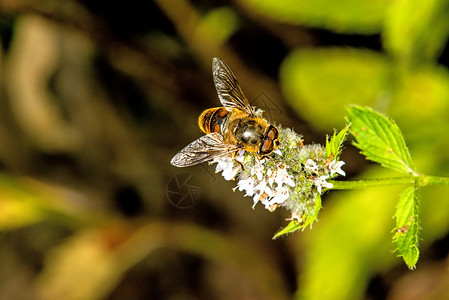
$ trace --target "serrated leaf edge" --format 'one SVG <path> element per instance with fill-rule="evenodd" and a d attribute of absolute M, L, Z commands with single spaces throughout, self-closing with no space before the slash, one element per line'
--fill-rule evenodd
<path fill-rule="evenodd" d="M 348 120 L 355 124 L 354 119 L 358 118 L 362 124 L 370 125 L 366 128 L 372 131 L 371 135 L 376 136 L 385 143 L 385 145 L 392 149 L 392 153 L 398 158 L 395 160 L 384 157 L 386 156 L 372 154 L 371 151 L 366 151 L 368 147 L 365 147 L 358 142 L 359 138 L 357 131 L 351 130 L 349 131 L 355 138 L 354 146 L 360 149 L 362 154 L 366 156 L 367 159 L 378 163 L 388 168 L 391 168 L 401 172 L 409 173 L 415 176 L 418 175 L 413 169 L 413 163 L 402 133 L 397 125 L 393 120 L 382 114 L 373 110 L 372 108 L 353 105 L 348 107 L 349 116 Z M 376 148 L 375 144 L 364 141 L 363 143 Z M 372 129 L 376 127 L 381 129 L 381 133 L 378 133 Z M 385 124 L 390 123 L 391 128 L 385 128 Z M 372 115 L 374 117 L 369 119 L 368 114 Z M 395 163 L 387 163 L 388 160 Z"/>

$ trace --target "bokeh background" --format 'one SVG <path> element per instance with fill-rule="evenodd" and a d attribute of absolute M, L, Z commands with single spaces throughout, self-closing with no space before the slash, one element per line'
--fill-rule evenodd
<path fill-rule="evenodd" d="M 409 271 L 393 251 L 394 210 L 403 186 L 351 191 L 332 191 L 323 196 L 323 208 L 313 228 L 273 241 L 270 237 L 286 223 L 287 211 L 268 212 L 261 206 L 251 209 L 252 200 L 232 190 L 236 182 L 227 182 L 207 164 L 181 170 L 168 164 L 173 154 L 201 135 L 196 123 L 201 110 L 219 105 L 211 75 L 211 57 L 220 57 L 230 65 L 252 103 L 264 109 L 270 121 L 293 128 L 304 136 L 305 143 L 324 143 L 326 135 L 345 126 L 345 107 L 350 104 L 368 105 L 391 116 L 402 129 L 419 173 L 444 176 L 449 175 L 449 50 L 446 45 L 449 31 L 449 0 L 406 1 L 256 0 L 214 1 L 191 0 L 125 1 L 49 0 L 0 0 L 0 299 L 90 300 L 96 299 L 449 299 L 449 188 L 432 186 L 421 190 L 420 260 L 415 271 Z M 347 179 L 398 176 L 364 160 L 348 139 L 342 156 Z M 169 202 L 170 195 L 187 194 L 187 187 L 174 185 L 173 180 L 192 176 L 196 201 L 192 207 L 178 207 Z"/>

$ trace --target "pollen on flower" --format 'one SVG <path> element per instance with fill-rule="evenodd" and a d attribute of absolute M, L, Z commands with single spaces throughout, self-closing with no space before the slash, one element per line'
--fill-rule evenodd
<path fill-rule="evenodd" d="M 240 151 L 237 156 L 233 155 L 215 158 L 213 163 L 217 163 L 216 172 L 222 172 L 223 177 L 227 180 L 235 179 L 237 183 L 235 188 L 245 193 L 244 195 L 253 198 L 253 209 L 259 202 L 271 213 L 281 206 L 291 212 L 290 219 L 303 224 L 310 224 L 316 219 L 317 211 L 321 206 L 320 194 L 334 186 L 328 180 L 338 175 L 346 175 L 341 168 L 345 163 L 333 155 L 327 158 L 325 149 L 322 145 L 316 144 L 304 145 L 302 137 L 290 129 L 278 126 L 280 143 L 279 147 L 268 156 L 260 160 L 250 152 Z"/>

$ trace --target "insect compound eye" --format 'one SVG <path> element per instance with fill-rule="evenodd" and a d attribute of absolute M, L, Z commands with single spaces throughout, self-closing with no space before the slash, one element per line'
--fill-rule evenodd
<path fill-rule="evenodd" d="M 278 138 L 279 134 L 277 128 L 272 125 L 271 124 L 267 132 L 267 138 L 271 139 L 272 140 L 276 140 Z"/>
<path fill-rule="evenodd" d="M 266 155 L 272 152 L 273 150 L 273 142 L 271 140 L 267 139 L 261 144 L 261 145 L 259 150 L 262 155 Z"/>
<path fill-rule="evenodd" d="M 273 130 L 273 129 L 270 128 L 267 134 L 267 137 L 272 140 L 275 138 L 275 134 Z"/>

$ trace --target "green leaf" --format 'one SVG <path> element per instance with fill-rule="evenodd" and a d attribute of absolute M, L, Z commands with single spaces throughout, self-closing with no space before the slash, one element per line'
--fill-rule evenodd
<path fill-rule="evenodd" d="M 410 269 L 414 269 L 419 257 L 418 241 L 419 221 L 418 210 L 419 212 L 419 202 L 416 187 L 411 186 L 405 189 L 402 193 L 394 216 L 396 220 L 396 227 L 394 233 L 393 239 L 397 246 L 396 251 L 398 252 L 398 256 L 403 258 L 404 261 Z"/>
<path fill-rule="evenodd" d="M 192 39 L 195 43 L 202 43 L 209 47 L 217 47 L 222 45 L 238 30 L 240 23 L 237 13 L 231 7 L 220 7 L 210 11 L 202 17 L 196 27 L 194 35 Z"/>
<path fill-rule="evenodd" d="M 359 33 L 376 33 L 380 31 L 383 25 L 384 18 L 388 8 L 392 4 L 387 0 L 358 1 L 346 0 L 337 1 L 327 0 L 305 0 L 301 1 L 289 0 L 278 1 L 274 0 L 244 0 L 243 3 L 251 7 L 251 9 L 282 22 L 286 22 L 299 25 L 304 25 L 330 29 L 338 32 Z"/>
<path fill-rule="evenodd" d="M 368 159 L 381 164 L 382 166 L 393 169 L 402 173 L 415 174 L 412 160 L 400 130 L 394 121 L 379 113 L 374 111 L 370 108 L 357 106 L 352 106 L 348 108 L 349 115 L 348 119 L 351 124 L 351 132 L 355 138 L 355 146 L 359 148 L 361 152 Z"/>
<path fill-rule="evenodd" d="M 406 62 L 416 61 L 435 60 L 444 48 L 449 32 L 449 0 L 428 0 L 424 1 L 418 0 L 408 0 L 406 1 L 395 1 L 391 3 L 391 8 L 386 16 L 385 27 L 383 37 L 385 46 L 388 51 L 398 58 Z"/>
<path fill-rule="evenodd" d="M 371 105 L 385 94 L 386 79 L 389 68 L 388 60 L 383 56 L 372 51 L 356 49 L 344 49 L 335 48 L 329 49 L 298 50 L 290 54 L 281 65 L 280 80 L 282 88 L 288 102 L 299 116 L 319 129 L 326 130 L 330 127 L 344 127 L 345 106 L 350 104 Z"/>
<path fill-rule="evenodd" d="M 276 239 L 287 234 L 292 233 L 298 230 L 304 230 L 307 226 L 311 227 L 313 222 L 317 220 L 318 213 L 320 210 L 322 206 L 321 205 L 321 196 L 318 192 L 315 197 L 314 203 L 314 207 L 309 215 L 305 214 L 302 217 L 302 222 L 299 222 L 295 220 L 290 221 L 288 225 L 280 230 L 274 235 L 272 239 Z"/>
<path fill-rule="evenodd" d="M 299 279 L 296 299 L 318 300 L 329 299 L 363 299 L 370 280 L 376 274 L 383 273 L 387 270 L 391 269 L 398 260 L 392 251 L 391 234 L 392 221 L 391 217 L 394 213 L 394 205 L 390 205 L 402 190 L 396 186 L 389 186 L 375 191 L 368 189 L 349 190 L 344 193 L 329 193 L 325 207 L 325 217 L 321 217 L 319 223 L 312 229 L 302 232 L 295 249 L 301 253 L 301 272 Z M 362 176 L 364 178 L 380 178 L 394 176 L 393 171 L 378 166 L 368 168 Z M 326 282 L 325 289 L 322 282 Z"/>
<path fill-rule="evenodd" d="M 330 139 L 326 139 L 326 143 L 325 147 L 326 153 L 326 157 L 338 157 L 341 152 L 341 148 L 344 141 L 345 141 L 350 124 L 349 124 L 338 133 L 335 130 L 333 135 Z"/>
<path fill-rule="evenodd" d="M 438 140 L 445 136 L 449 129 L 448 117 L 449 107 L 449 74 L 448 69 L 440 65 L 429 64 L 424 66 L 415 67 L 412 72 L 408 72 L 401 77 L 393 93 L 393 99 L 388 108 L 388 113 L 395 118 L 396 121 L 401 124 L 401 130 L 407 137 L 407 141 L 410 146 L 413 143 L 420 145 L 436 144 Z"/>
<path fill-rule="evenodd" d="M 311 213 L 308 215 L 304 215 L 303 218 L 304 219 L 303 224 L 303 228 L 301 229 L 305 229 L 308 226 L 312 227 L 313 222 L 317 220 L 319 211 L 322 207 L 321 195 L 318 193 L 316 193 L 314 201 L 314 206 Z"/>
<path fill-rule="evenodd" d="M 300 222 L 293 220 L 291 221 L 290 221 L 288 225 L 280 230 L 273 236 L 273 240 L 278 238 L 282 236 L 287 234 L 292 233 L 303 228 L 303 224 Z"/>

